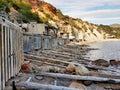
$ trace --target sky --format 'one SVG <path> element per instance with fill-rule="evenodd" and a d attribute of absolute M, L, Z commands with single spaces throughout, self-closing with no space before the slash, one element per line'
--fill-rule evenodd
<path fill-rule="evenodd" d="M 81 18 L 82 20 L 87 21 L 91 23 L 98 24 L 110 25 L 111 24 L 120 24 L 120 0 L 44 0 L 49 3 L 50 3 L 58 9 L 60 9 L 62 11 L 64 15 L 68 15 L 74 18 Z"/>

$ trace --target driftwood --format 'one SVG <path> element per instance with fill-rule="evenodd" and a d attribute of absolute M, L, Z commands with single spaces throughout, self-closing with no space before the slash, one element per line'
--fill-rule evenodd
<path fill-rule="evenodd" d="M 56 59 L 43 57 L 32 55 L 28 54 L 30 55 L 26 54 L 25 53 L 25 57 L 30 58 L 34 58 L 39 60 L 44 59 L 55 62 L 58 62 L 63 63 L 69 65 L 71 62 L 64 61 Z M 120 70 L 119 72 L 113 69 L 111 69 L 99 66 L 91 65 L 86 65 L 84 66 L 91 69 L 100 70 L 105 70 L 109 71 L 116 72 L 120 73 Z M 78 66 L 82 64 L 72 62 L 72 64 L 77 65 Z"/>
<path fill-rule="evenodd" d="M 26 54 L 24 56 L 31 59 L 31 58 L 34 59 L 32 58 L 37 59 L 42 60 L 40 59 L 47 60 L 57 62 L 68 64 L 70 64 L 70 62 L 64 61 L 59 60 L 51 58 L 43 57 L 32 55 L 28 54 L 30 55 Z"/>
<path fill-rule="evenodd" d="M 73 88 L 65 87 L 61 86 L 49 85 L 40 84 L 31 82 L 23 82 L 19 83 L 16 83 L 16 86 L 19 87 L 24 87 L 30 89 L 39 89 L 39 90 L 43 89 L 48 90 L 79 90 L 81 89 Z"/>
<path fill-rule="evenodd" d="M 40 75 L 48 76 L 53 77 L 65 78 L 69 79 L 78 80 L 84 80 L 93 81 L 102 82 L 115 83 L 120 83 L 120 79 L 119 79 L 105 78 L 93 76 L 86 76 L 72 75 L 67 74 L 53 73 L 40 73 Z"/>
<path fill-rule="evenodd" d="M 115 69 L 112 69 L 100 66 L 92 65 L 85 65 L 87 68 L 97 70 L 103 70 L 115 72 L 120 73 L 120 71 L 116 71 Z"/>
<path fill-rule="evenodd" d="M 98 72 L 90 71 L 90 76 L 98 76 L 96 77 L 100 76 L 99 77 L 109 78 L 120 79 L 120 75 L 112 74 L 108 73 L 104 73 Z"/>
<path fill-rule="evenodd" d="M 53 56 L 57 56 L 57 58 L 60 57 L 65 59 L 65 58 L 70 58 L 71 60 L 75 60 L 76 59 L 76 61 L 87 61 L 87 62 L 90 62 L 92 60 L 86 59 L 82 57 L 80 55 L 76 55 L 76 54 L 70 54 L 65 52 L 49 51 L 49 55 L 48 52 L 43 51 L 44 54 L 46 54 L 44 56 L 47 56 L 47 57 L 53 55 Z M 79 58 L 75 58 L 75 57 L 79 57 Z M 79 56 L 80 56 L 80 57 Z"/>
<path fill-rule="evenodd" d="M 64 61 L 56 59 L 44 57 L 33 55 L 28 54 L 24 54 L 25 57 L 31 59 L 46 60 L 49 60 L 50 61 L 63 63 L 68 65 L 69 64 L 71 63 L 78 66 L 82 64 L 72 62 Z"/>
<path fill-rule="evenodd" d="M 30 59 L 29 60 L 29 61 L 38 63 L 39 64 L 40 63 L 48 65 L 55 66 L 63 68 L 67 67 L 65 66 L 52 63 L 45 62 L 36 60 Z"/>

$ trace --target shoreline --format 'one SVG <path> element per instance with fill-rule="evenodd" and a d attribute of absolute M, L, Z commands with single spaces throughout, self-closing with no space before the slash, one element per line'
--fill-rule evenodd
<path fill-rule="evenodd" d="M 91 41 L 87 42 L 89 41 L 82 41 L 78 43 L 81 45 L 88 45 L 92 43 L 98 42 L 102 42 L 111 41 L 120 41 L 120 39 L 102 39 L 104 40 L 93 41 L 89 42 Z M 77 42 L 76 44 L 78 44 Z"/>

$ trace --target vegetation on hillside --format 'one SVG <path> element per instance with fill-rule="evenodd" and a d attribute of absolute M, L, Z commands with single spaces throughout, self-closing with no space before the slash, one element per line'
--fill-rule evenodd
<path fill-rule="evenodd" d="M 18 18 L 17 20 L 20 24 L 21 20 L 22 22 L 26 22 L 33 21 L 42 22 L 42 21 L 37 14 L 31 12 L 31 8 L 30 4 L 26 2 L 22 2 L 21 0 L 1 0 L 0 3 L 0 7 L 1 9 L 6 11 L 8 14 L 10 12 L 10 8 L 12 7 L 19 12 L 20 20 Z"/>
<path fill-rule="evenodd" d="M 120 28 L 114 28 L 107 25 L 99 25 L 98 28 L 98 30 L 102 30 L 107 33 L 111 35 L 115 35 L 115 37 L 120 39 Z"/>
<path fill-rule="evenodd" d="M 10 0 L 0 0 L 0 9 L 3 10 L 4 10 L 8 13 L 10 11 L 9 6 L 10 8 Z"/>

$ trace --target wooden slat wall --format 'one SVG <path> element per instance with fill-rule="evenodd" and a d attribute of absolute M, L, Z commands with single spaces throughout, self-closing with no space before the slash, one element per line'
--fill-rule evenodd
<path fill-rule="evenodd" d="M 4 19 L 0 17 L 0 90 L 4 90 L 5 86 L 5 84 L 10 78 L 15 76 L 19 71 L 20 70 L 23 59 L 23 35 L 21 31 L 21 28 L 5 19 Z"/>
<path fill-rule="evenodd" d="M 27 53 L 33 52 L 31 51 L 33 50 L 41 50 L 42 48 L 42 43 L 43 43 L 42 39 L 42 35 L 38 34 L 36 34 L 24 33 L 23 36 L 24 41 L 23 39 L 24 43 L 24 46 L 23 44 L 24 48 L 24 52 Z"/>

